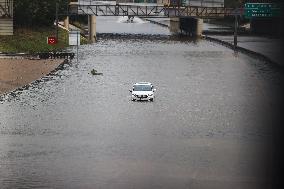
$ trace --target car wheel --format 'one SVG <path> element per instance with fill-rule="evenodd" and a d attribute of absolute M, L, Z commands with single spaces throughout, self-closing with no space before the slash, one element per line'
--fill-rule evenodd
<path fill-rule="evenodd" d="M 133 101 L 135 101 L 135 99 L 130 99 Z"/>
<path fill-rule="evenodd" d="M 152 103 L 154 99 L 152 98 L 150 100 Z"/>

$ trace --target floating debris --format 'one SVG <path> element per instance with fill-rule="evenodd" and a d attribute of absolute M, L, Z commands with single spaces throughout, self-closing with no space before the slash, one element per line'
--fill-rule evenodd
<path fill-rule="evenodd" d="M 92 69 L 91 72 L 92 75 L 103 75 L 103 73 L 96 72 L 98 71 L 94 69 Z"/>

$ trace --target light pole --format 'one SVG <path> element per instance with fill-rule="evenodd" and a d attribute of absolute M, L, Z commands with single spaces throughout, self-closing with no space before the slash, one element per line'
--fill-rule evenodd
<path fill-rule="evenodd" d="M 58 31 L 58 4 L 56 1 L 56 38 L 58 42 L 59 33 L 58 35 L 59 32 Z"/>
<path fill-rule="evenodd" d="M 76 35 L 77 39 L 76 38 L 77 42 L 77 64 L 78 62 L 78 55 L 79 51 L 78 53 L 79 49 L 79 37 L 80 33 L 78 29 L 77 33 L 77 37 Z"/>
<path fill-rule="evenodd" d="M 238 17 L 237 13 L 235 13 L 235 17 L 234 32 L 234 46 L 235 50 L 237 46 L 237 36 L 238 22 Z"/>

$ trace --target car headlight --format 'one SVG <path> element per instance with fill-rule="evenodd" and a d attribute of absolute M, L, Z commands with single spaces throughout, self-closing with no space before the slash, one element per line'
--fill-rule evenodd
<path fill-rule="evenodd" d="M 153 96 L 153 94 L 148 94 L 148 96 Z"/>

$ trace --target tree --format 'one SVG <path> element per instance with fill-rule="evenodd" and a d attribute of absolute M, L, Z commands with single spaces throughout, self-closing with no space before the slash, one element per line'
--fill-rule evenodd
<path fill-rule="evenodd" d="M 60 4 L 59 5 L 59 13 L 65 13 L 67 9 L 68 1 L 69 0 L 14 0 L 14 13 L 15 25 L 18 26 L 36 27 L 41 26 L 39 27 L 46 26 L 51 26 L 54 22 L 56 17 L 55 12 L 56 14 L 56 3 Z"/>
<path fill-rule="evenodd" d="M 226 0 L 224 1 L 225 7 L 234 7 L 232 8 L 236 7 L 240 7 L 244 4 L 245 0 Z"/>

